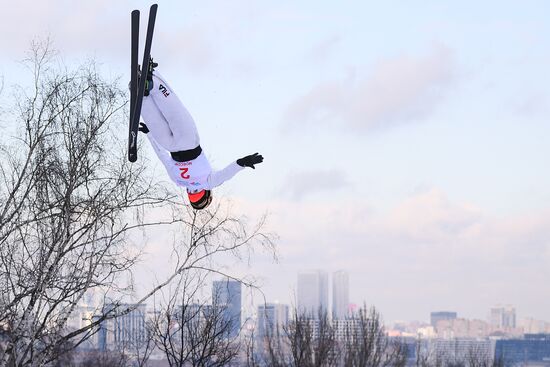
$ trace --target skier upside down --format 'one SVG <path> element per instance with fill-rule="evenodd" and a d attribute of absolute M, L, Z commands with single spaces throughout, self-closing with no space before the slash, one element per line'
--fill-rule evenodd
<path fill-rule="evenodd" d="M 140 123 L 139 131 L 145 133 L 158 157 L 165 167 L 171 179 L 178 185 L 186 188 L 190 203 L 194 209 L 204 209 L 212 202 L 211 190 L 231 178 L 245 167 L 249 167 L 255 169 L 254 165 L 263 162 L 263 156 L 256 153 L 236 160 L 220 171 L 213 171 L 201 147 L 198 132 L 194 121 L 190 114 L 166 81 L 154 68 L 158 65 L 151 60 L 146 85 L 141 114 L 146 123 Z"/>

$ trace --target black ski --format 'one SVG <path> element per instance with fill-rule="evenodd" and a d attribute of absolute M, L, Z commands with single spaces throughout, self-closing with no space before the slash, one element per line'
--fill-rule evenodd
<path fill-rule="evenodd" d="M 138 87 L 138 64 L 139 24 L 140 14 L 139 10 L 133 10 L 131 14 L 131 69 L 130 92 L 130 114 L 129 125 L 128 148 L 128 158 L 130 162 L 135 162 L 137 159 L 137 135 L 138 127 L 133 125 L 134 121 L 134 109 L 136 102 Z"/>
<path fill-rule="evenodd" d="M 158 5 L 154 3 L 150 8 L 143 59 L 141 75 L 139 79 L 137 93 L 134 106 L 130 107 L 134 109 L 131 113 L 130 133 L 129 152 L 129 160 L 134 163 L 137 159 L 137 135 L 142 104 L 145 88 L 145 84 L 149 67 L 150 55 L 152 41 L 155 22 Z"/>

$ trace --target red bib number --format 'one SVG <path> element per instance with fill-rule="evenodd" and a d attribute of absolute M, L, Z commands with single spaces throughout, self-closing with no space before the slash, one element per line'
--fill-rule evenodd
<path fill-rule="evenodd" d="M 181 172 L 180 175 L 183 179 L 189 179 L 190 177 L 190 175 L 186 173 L 188 173 L 188 168 L 186 167 L 181 167 L 179 168 Z"/>

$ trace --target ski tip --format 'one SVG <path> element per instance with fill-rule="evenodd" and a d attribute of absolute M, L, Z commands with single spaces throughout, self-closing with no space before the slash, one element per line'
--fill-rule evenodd
<path fill-rule="evenodd" d="M 139 15 L 140 13 L 141 12 L 137 9 L 134 10 L 130 13 L 135 16 L 135 15 Z"/>
<path fill-rule="evenodd" d="M 137 155 L 135 154 L 130 154 L 128 158 L 130 162 L 134 163 L 135 162 L 137 161 Z"/>

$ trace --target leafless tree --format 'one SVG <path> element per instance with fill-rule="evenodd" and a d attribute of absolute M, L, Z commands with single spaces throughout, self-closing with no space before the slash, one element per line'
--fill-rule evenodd
<path fill-rule="evenodd" d="M 55 345 L 57 350 L 53 352 L 58 355 L 58 358 L 48 364 L 47 367 L 72 367 L 76 366 L 75 358 L 74 347 L 70 341 L 67 341 L 65 345 Z"/>
<path fill-rule="evenodd" d="M 291 352 L 290 344 L 287 331 L 290 325 L 279 324 L 271 320 L 267 319 L 267 314 L 258 319 L 258 331 L 261 331 L 261 335 L 256 334 L 256 329 L 244 339 L 245 357 L 247 367 L 258 367 L 262 366 L 277 367 L 285 367 L 293 365 L 293 358 Z M 259 323 L 263 323 L 262 327 Z"/>
<path fill-rule="evenodd" d="M 273 333 L 267 335 L 267 360 L 269 366 L 282 366 L 283 364 L 289 366 L 304 366 L 308 367 L 335 366 L 339 358 L 339 351 L 336 339 L 335 331 L 329 319 L 327 311 L 319 308 L 317 317 L 313 317 L 309 314 L 301 310 L 295 309 L 289 324 L 283 327 L 283 332 L 286 339 L 286 347 L 282 340 L 277 328 Z M 287 350 L 289 355 L 285 355 Z"/>
<path fill-rule="evenodd" d="M 11 366 L 42 366 L 60 357 L 60 346 L 71 344 L 75 348 L 96 332 L 99 325 L 106 320 L 131 312 L 134 308 L 122 305 L 121 299 L 131 288 L 127 278 L 141 253 L 129 240 L 130 232 L 156 225 L 178 224 L 184 238 L 175 247 L 176 265 L 172 274 L 145 294 L 136 304 L 142 303 L 184 273 L 196 269 L 217 271 L 215 256 L 227 254 L 243 260 L 257 244 L 273 249 L 272 237 L 262 233 L 264 219 L 250 229 L 244 220 L 222 210 L 221 205 L 200 213 L 182 209 L 182 204 L 174 205 L 176 196 L 149 174 L 144 160 L 129 165 L 126 158 L 126 143 L 127 119 L 125 115 L 126 93 L 118 88 L 116 81 L 105 80 L 91 62 L 71 71 L 55 64 L 57 60 L 47 44 L 34 44 L 27 63 L 33 76 L 33 87 L 18 91 L 15 107 L 10 116 L 15 129 L 13 139 L 4 133 L 0 142 L 0 314 L 0 323 L 5 331 L 5 340 L 0 349 L 0 364 Z M 85 325 L 70 330 L 66 322 L 78 308 L 84 294 L 91 289 L 110 294 L 114 306 L 102 313 L 100 308 L 96 317 Z M 168 218 L 149 220 L 145 214 L 156 206 L 171 210 Z"/>
<path fill-rule="evenodd" d="M 303 366 L 305 367 L 312 366 L 313 360 L 313 351 L 314 329 L 313 321 L 310 315 L 308 315 L 295 309 L 293 317 L 284 329 L 290 348 L 292 366 Z"/>
<path fill-rule="evenodd" d="M 152 335 L 158 348 L 164 352 L 170 366 L 226 366 L 237 356 L 240 346 L 236 337 L 231 335 L 231 330 L 237 326 L 232 319 L 226 317 L 226 308 L 215 294 L 212 298 L 212 304 L 199 300 L 198 293 L 203 287 L 206 273 L 194 271 L 184 275 L 180 278 L 167 303 L 157 315 L 153 323 L 154 327 Z"/>
<path fill-rule="evenodd" d="M 320 310 L 316 318 L 295 309 L 293 318 L 284 329 L 284 344 L 279 335 L 271 334 L 266 335 L 263 345 L 263 362 L 268 366 L 391 366 L 405 366 L 407 359 L 407 346 L 399 340 L 389 338 L 386 334 L 378 312 L 373 308 L 369 310 L 365 307 L 353 318 L 342 320 L 330 320 L 326 311 Z M 337 332 L 339 328 L 341 337 Z"/>
<path fill-rule="evenodd" d="M 431 359 L 429 353 L 429 349 L 426 341 L 420 337 L 418 337 L 415 342 L 415 366 L 418 367 L 428 367 Z"/>
<path fill-rule="evenodd" d="M 245 359 L 244 365 L 247 367 L 258 367 L 262 366 L 262 360 L 263 362 L 262 356 L 258 353 L 258 349 L 256 347 L 257 342 L 254 329 L 249 335 L 246 335 L 241 345 L 244 350 L 244 361 Z"/>
<path fill-rule="evenodd" d="M 407 357 L 407 349 L 403 342 L 396 340 L 391 340 L 386 333 L 379 312 L 373 307 L 369 309 L 364 305 L 350 321 L 347 325 L 345 330 L 344 355 L 344 365 L 353 367 L 380 366 L 405 366 Z"/>
<path fill-rule="evenodd" d="M 124 353 L 114 350 L 116 351 L 94 351 L 86 354 L 82 361 L 78 365 L 78 367 L 127 367 L 131 365 L 129 357 Z"/>
<path fill-rule="evenodd" d="M 117 339 L 111 349 L 104 352 L 112 357 L 121 356 L 125 357 L 120 361 L 128 364 L 128 366 L 135 367 L 143 367 L 147 366 L 150 357 L 154 350 L 155 346 L 153 338 L 153 320 L 147 319 L 146 310 L 141 307 L 131 312 L 133 312 L 137 319 L 133 322 L 135 329 L 124 327 L 124 320 L 120 318 L 116 318 L 108 321 L 108 325 L 103 325 L 105 338 L 107 333 L 117 333 Z M 120 328 L 115 331 L 116 327 Z"/>
<path fill-rule="evenodd" d="M 368 367 L 391 366 L 406 366 L 408 355 L 408 346 L 403 340 L 388 337 L 379 314 L 374 307 L 369 309 L 364 305 L 358 313 L 349 318 L 343 319 L 329 319 L 327 312 L 321 308 L 315 316 L 296 307 L 289 323 L 282 328 L 283 332 L 274 325 L 263 328 L 265 333 L 258 341 L 256 351 L 252 353 L 250 349 L 247 353 L 248 366 L 291 367 L 306 366 L 304 367 L 339 366 L 351 367 L 360 366 Z"/>
<path fill-rule="evenodd" d="M 503 360 L 499 358 L 495 358 L 485 349 L 478 347 L 469 348 L 465 357 L 465 366 L 472 367 L 502 367 L 505 365 Z"/>
<path fill-rule="evenodd" d="M 323 309 L 319 309 L 317 319 L 313 322 L 314 328 L 313 359 L 313 366 L 317 367 L 328 366 L 336 366 L 338 361 L 340 352 L 336 338 L 335 329 L 329 317 L 327 310 Z"/>
<path fill-rule="evenodd" d="M 129 165 L 123 158 L 123 145 L 116 145 L 116 122 L 123 118 L 124 95 L 113 82 L 103 81 L 92 62 L 73 71 L 51 68 L 52 54 L 46 44 L 35 45 L 28 63 L 34 75 L 34 88 L 19 91 L 12 122 L 18 126 L 16 139 L 2 141 L 1 153 L 0 188 L 0 322 L 7 324 L 9 338 L 0 360 L 13 365 L 43 364 L 49 361 L 56 348 L 82 332 L 67 334 L 65 329 L 67 320 L 86 290 L 115 285 L 115 280 L 130 269 L 137 259 L 124 244 L 128 232 L 145 223 L 125 221 L 128 209 L 159 205 L 169 197 L 141 176 L 142 165 Z"/>
<path fill-rule="evenodd" d="M 272 367 L 281 367 L 292 366 L 294 354 L 288 353 L 291 349 L 291 345 L 288 332 L 291 332 L 292 325 L 291 327 L 285 331 L 284 327 L 278 327 L 278 325 L 274 325 L 274 328 L 267 328 L 265 337 L 260 342 L 261 347 L 260 352 L 261 360 L 265 361 L 265 365 Z"/>
<path fill-rule="evenodd" d="M 135 367 L 146 367 L 148 363 L 150 357 L 155 348 L 155 344 L 152 336 L 154 331 L 154 325 L 153 320 L 146 320 L 145 337 L 141 343 L 136 343 L 131 346 L 131 353 L 133 357 Z"/>

